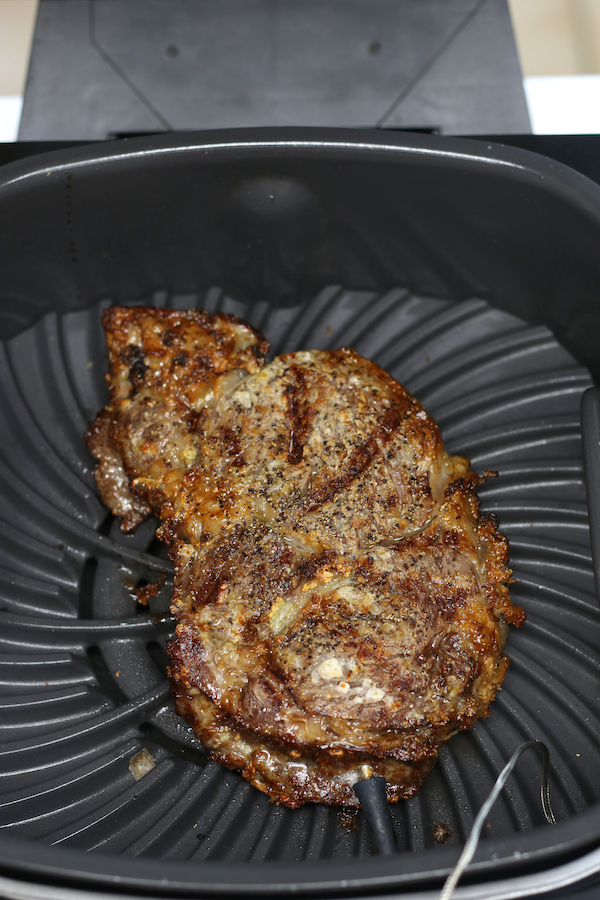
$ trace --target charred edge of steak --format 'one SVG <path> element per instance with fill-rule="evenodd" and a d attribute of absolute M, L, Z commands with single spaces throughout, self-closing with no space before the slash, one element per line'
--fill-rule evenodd
<path fill-rule="evenodd" d="M 178 446 L 167 448 L 165 458 L 157 448 L 152 459 L 154 437 L 144 435 L 137 443 L 132 434 L 140 431 L 144 419 L 159 418 L 151 398 L 164 401 L 171 410 L 179 411 L 182 426 L 176 433 L 191 440 L 180 442 L 180 469 L 185 470 L 193 459 L 190 447 L 202 416 L 202 410 L 198 409 L 204 391 L 208 392 L 212 380 L 234 369 L 253 371 L 262 368 L 269 344 L 260 333 L 232 314 L 210 315 L 202 310 L 179 311 L 144 307 L 110 307 L 103 312 L 102 321 L 107 337 L 110 370 L 107 378 L 111 400 L 88 430 L 85 441 L 98 462 L 94 475 L 102 499 L 114 515 L 120 516 L 122 531 L 134 531 L 150 512 L 151 507 L 158 513 L 173 486 L 173 477 L 167 478 L 169 489 L 166 495 L 159 483 L 148 486 L 143 482 L 152 472 L 151 481 L 160 482 L 160 469 L 168 477 Z M 232 452 L 232 465 L 243 465 L 242 455 Z M 124 399 L 131 401 L 124 406 L 119 402 Z"/>
<path fill-rule="evenodd" d="M 228 426 L 221 426 L 220 431 L 223 449 L 229 463 L 234 468 L 239 468 L 243 467 L 245 463 L 240 435 Z"/>
<path fill-rule="evenodd" d="M 120 363 L 129 369 L 129 373 L 128 377 L 133 387 L 134 393 L 138 391 L 143 387 L 146 374 L 149 367 L 145 364 L 143 348 L 137 345 L 129 344 L 125 350 L 120 353 L 118 359 Z"/>
<path fill-rule="evenodd" d="M 108 411 L 104 408 L 86 431 L 85 440 L 89 451 L 98 462 L 94 474 L 95 479 L 102 501 L 114 515 L 120 517 L 122 530 L 127 533 L 134 532 L 151 512 L 151 508 L 144 500 L 132 492 L 130 485 L 130 480 L 125 470 L 122 459 L 110 434 L 111 420 Z"/>
<path fill-rule="evenodd" d="M 119 336 L 127 326 L 133 324 L 141 326 L 149 321 L 157 324 L 160 330 L 160 343 L 165 347 L 171 349 L 177 345 L 181 336 L 178 332 L 188 324 L 196 324 L 207 332 L 209 338 L 228 352 L 235 354 L 233 329 L 239 328 L 252 338 L 242 352 L 251 357 L 257 367 L 261 367 L 269 349 L 269 342 L 258 330 L 234 314 L 226 313 L 217 313 L 212 315 L 202 309 L 180 310 L 173 310 L 157 307 L 134 306 L 130 307 L 111 306 L 104 310 L 101 320 L 109 341 L 109 348 L 113 337 L 118 340 Z M 226 325 L 232 326 L 231 334 L 221 327 Z M 127 360 L 121 360 L 122 364 L 127 365 Z M 129 365 L 133 365 L 136 360 L 132 359 Z M 185 366 L 185 362 L 178 363 Z"/>
<path fill-rule="evenodd" d="M 254 733 L 217 708 L 211 699 L 195 687 L 191 692 L 181 683 L 170 677 L 176 712 L 193 726 L 195 735 L 204 745 L 211 759 L 233 770 L 240 770 L 243 777 L 272 800 L 291 808 L 297 808 L 308 802 L 358 808 L 360 804 L 353 788 L 358 776 L 357 769 L 363 764 L 368 764 L 376 775 L 381 775 L 387 779 L 386 791 L 389 802 L 410 798 L 416 794 L 435 763 L 436 753 L 417 760 L 398 760 L 387 758 L 374 758 L 372 754 L 364 752 L 317 750 L 311 753 L 285 749 Z"/>

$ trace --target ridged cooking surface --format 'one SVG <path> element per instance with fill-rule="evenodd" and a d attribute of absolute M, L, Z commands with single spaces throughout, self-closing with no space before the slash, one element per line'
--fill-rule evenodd
<path fill-rule="evenodd" d="M 75 848 L 157 858 L 246 861 L 339 859 L 372 855 L 373 849 L 362 815 L 315 805 L 292 811 L 274 805 L 237 775 L 207 761 L 188 727 L 174 716 L 164 670 L 164 642 L 172 626 L 167 615 L 171 575 L 147 607 L 138 603 L 132 589 L 171 570 L 148 522 L 133 536 L 124 536 L 97 497 L 83 432 L 106 400 L 104 339 L 99 308 L 46 319 L 0 348 L 1 419 L 0 662 L 0 824 L 14 836 Z M 275 352 L 350 345 L 388 370 L 419 398 L 437 420 L 449 450 L 470 456 L 475 470 L 497 469 L 501 475 L 480 490 L 483 508 L 495 512 L 510 543 L 515 580 L 511 595 L 529 615 L 525 627 L 510 634 L 508 651 L 513 663 L 488 719 L 451 739 L 419 796 L 393 809 L 401 849 L 437 851 L 432 829 L 441 822 L 451 830 L 447 845 L 462 843 L 498 772 L 519 742 L 532 739 L 544 740 L 551 753 L 551 801 L 559 822 L 598 803 L 600 794 L 597 766 L 600 751 L 600 616 L 594 590 L 580 446 L 579 407 L 581 392 L 592 383 L 545 327 L 532 327 L 477 300 L 456 304 L 412 296 L 401 290 L 379 295 L 329 288 L 303 309 L 246 308 L 224 298 L 216 288 L 203 297 L 154 297 L 149 303 L 234 312 L 264 331 Z M 539 800 L 539 758 L 526 753 L 490 816 L 483 840 L 546 827 Z M 136 783 L 128 768 L 130 759 L 146 747 L 157 766 Z"/>

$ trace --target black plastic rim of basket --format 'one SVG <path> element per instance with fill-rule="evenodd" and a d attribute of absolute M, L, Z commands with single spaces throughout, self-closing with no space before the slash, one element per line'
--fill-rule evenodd
<path fill-rule="evenodd" d="M 120 857 L 112 854 L 79 852 L 37 844 L 33 853 L 31 842 L 3 837 L 0 846 L 0 865 L 6 875 L 36 880 L 46 884 L 58 882 L 80 887 L 143 890 L 153 895 L 182 896 L 311 895 L 349 895 L 367 891 L 369 895 L 396 889 L 426 890 L 440 885 L 453 869 L 463 848 L 436 850 L 436 866 L 423 875 L 423 865 L 428 851 L 403 854 L 400 873 L 397 857 L 375 857 L 369 860 L 320 861 L 312 863 L 260 863 L 235 866 L 213 862 L 195 863 Z M 576 824 L 567 822 L 551 827 L 552 846 L 548 846 L 544 833 L 530 834 L 490 841 L 479 847 L 465 877 L 473 881 L 516 877 L 515 867 L 528 873 L 552 868 L 580 855 L 594 844 L 593 832 L 597 824 L 597 812 L 578 813 Z"/>
<path fill-rule="evenodd" d="M 36 844 L 34 860 L 30 842 L 4 837 L 0 840 L 0 864 L 8 871 L 87 883 L 144 888 L 157 892 L 204 893 L 208 894 L 273 892 L 316 893 L 370 891 L 398 886 L 398 874 L 394 859 L 354 860 L 342 862 L 343 874 L 338 861 L 303 864 L 254 864 L 234 870 L 230 864 L 203 863 L 199 866 L 187 863 L 185 877 L 180 864 L 164 861 L 124 859 L 110 855 L 86 854 Z M 66 151 L 44 155 L 31 164 L 15 163 L 3 170 L 0 185 L 15 185 L 52 169 L 102 164 L 118 159 L 131 159 L 151 153 L 176 153 L 205 146 L 208 152 L 240 153 L 258 151 L 265 146 L 294 149 L 300 146 L 318 153 L 346 148 L 372 153 L 419 153 L 471 159 L 485 165 L 511 166 L 534 177 L 550 177 L 563 189 L 574 194 L 600 219 L 600 190 L 581 175 L 528 152 L 489 145 L 485 148 L 463 140 L 445 140 L 443 152 L 435 140 L 404 135 L 396 141 L 385 135 L 369 135 L 368 141 L 358 132 L 341 137 L 338 130 L 298 129 L 293 137 L 284 129 L 257 139 L 255 130 L 244 140 L 240 133 L 202 135 L 192 145 L 188 136 L 131 140 L 129 149 L 114 150 L 103 145 L 74 153 Z M 491 840 L 478 850 L 472 869 L 489 877 L 523 865 L 549 866 L 579 853 L 597 841 L 600 825 L 600 811 L 593 809 L 553 828 L 551 848 L 542 833 L 521 835 L 509 839 Z M 440 849 L 437 854 L 438 868 L 429 871 L 426 883 L 439 880 L 452 868 L 460 851 Z M 414 853 L 408 863 L 403 859 L 402 888 L 417 880 L 424 884 L 418 853 Z"/>

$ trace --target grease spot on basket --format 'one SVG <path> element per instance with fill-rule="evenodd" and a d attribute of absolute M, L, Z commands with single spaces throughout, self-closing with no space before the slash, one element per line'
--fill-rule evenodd
<path fill-rule="evenodd" d="M 449 838 L 452 834 L 452 832 L 448 825 L 444 823 L 436 823 L 433 828 L 433 837 L 437 843 L 445 843 Z"/>
<path fill-rule="evenodd" d="M 338 817 L 338 824 L 339 828 L 345 831 L 357 831 L 359 826 L 358 817 L 358 811 L 352 808 L 342 807 L 339 812 Z"/>
<path fill-rule="evenodd" d="M 151 771 L 156 766 L 156 762 L 150 752 L 145 748 L 140 751 L 140 752 L 130 759 L 128 768 L 135 780 L 138 781 Z"/>

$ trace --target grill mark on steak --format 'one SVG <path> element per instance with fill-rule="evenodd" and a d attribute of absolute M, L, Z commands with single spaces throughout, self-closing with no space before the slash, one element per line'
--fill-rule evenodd
<path fill-rule="evenodd" d="M 221 428 L 221 439 L 224 452 L 229 464 L 237 468 L 241 468 L 245 463 L 240 435 L 232 430 L 228 425 Z"/>
<path fill-rule="evenodd" d="M 253 530 L 238 528 L 225 535 L 221 541 L 215 542 L 200 556 L 196 554 L 187 565 L 177 564 L 179 550 L 174 553 L 177 571 L 175 586 L 175 597 L 182 596 L 191 599 L 195 607 L 204 606 L 219 602 L 219 592 L 224 584 L 234 577 L 243 579 L 247 604 L 246 612 L 250 615 L 253 602 L 262 610 L 270 607 L 271 599 L 278 593 L 284 595 L 290 590 L 292 582 L 296 577 L 293 572 L 294 554 L 282 541 L 276 539 L 270 529 L 263 526 Z M 268 577 L 270 581 L 269 589 L 265 591 L 264 582 Z"/>
<path fill-rule="evenodd" d="M 326 474 L 321 477 L 319 484 L 310 490 L 303 503 L 303 512 L 307 514 L 313 512 L 334 498 L 336 494 L 347 488 L 353 480 L 362 475 L 375 458 L 390 440 L 395 432 L 400 426 L 410 406 L 410 398 L 402 397 L 393 401 L 393 405 L 385 412 L 367 440 L 354 450 L 348 462 L 342 466 L 340 475 L 335 476 Z"/>
<path fill-rule="evenodd" d="M 206 559 L 187 570 L 185 579 L 181 587 L 191 597 L 194 604 L 209 604 L 218 599 L 219 591 L 222 584 L 226 582 L 233 564 L 233 560 L 240 550 L 240 544 L 239 535 L 234 535 L 228 542 L 209 552 Z"/>
<path fill-rule="evenodd" d="M 314 411 L 311 407 L 308 393 L 307 372 L 297 365 L 290 365 L 288 371 L 294 381 L 287 385 L 285 390 L 288 412 L 291 421 L 288 446 L 287 459 L 290 464 L 295 465 L 302 461 L 304 450 L 304 442 L 314 417 Z"/>

